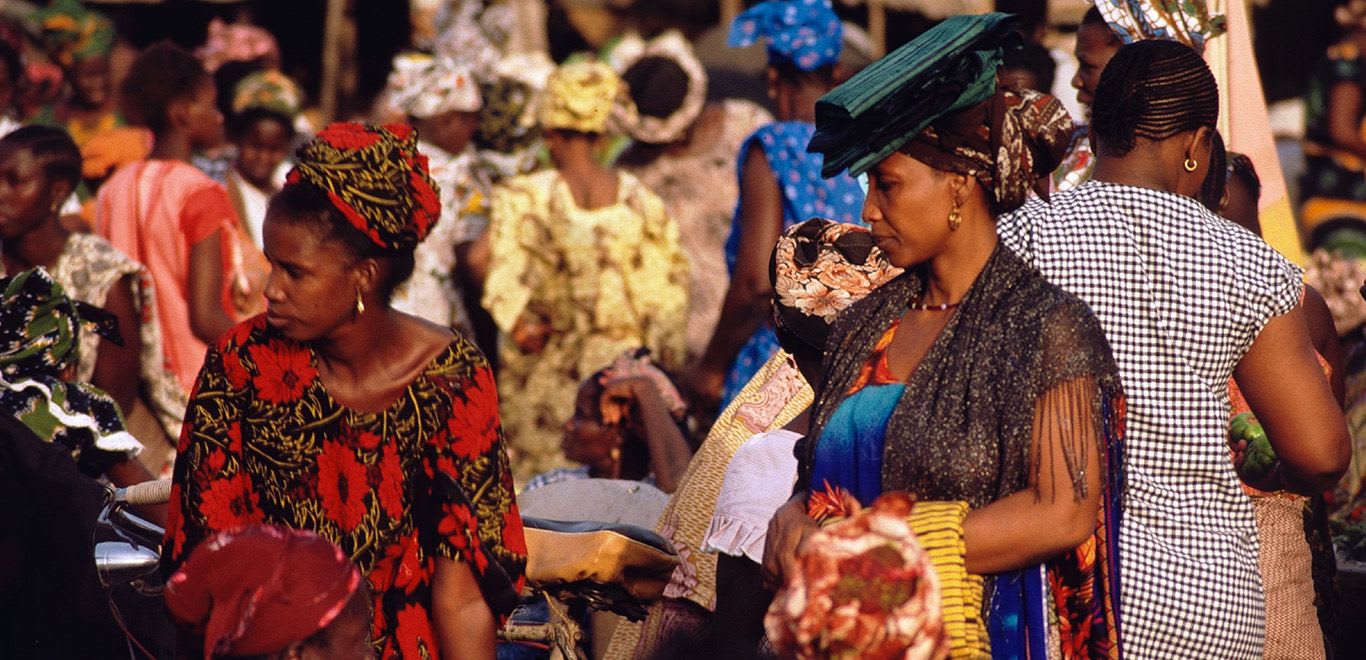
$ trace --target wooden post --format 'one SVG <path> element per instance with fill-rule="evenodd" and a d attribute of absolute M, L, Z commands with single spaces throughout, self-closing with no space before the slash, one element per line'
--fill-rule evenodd
<path fill-rule="evenodd" d="M 872 45 L 873 51 L 872 56 L 875 61 L 886 53 L 887 42 L 886 33 L 886 17 L 885 0 L 867 0 L 868 10 L 868 32 Z"/>
<path fill-rule="evenodd" d="M 348 0 L 328 0 L 324 26 L 321 85 L 319 103 L 324 124 L 336 120 L 339 109 L 340 84 L 342 49 L 341 39 L 345 36 L 344 23 Z"/>
<path fill-rule="evenodd" d="M 723 29 L 728 31 L 731 24 L 741 11 L 742 7 L 742 0 L 720 0 L 721 25 Z"/>

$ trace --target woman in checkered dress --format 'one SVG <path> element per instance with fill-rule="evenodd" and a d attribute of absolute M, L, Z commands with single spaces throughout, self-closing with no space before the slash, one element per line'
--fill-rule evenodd
<path fill-rule="evenodd" d="M 1202 59 L 1191 48 L 1169 41 L 1143 41 L 1123 47 L 1106 68 L 1097 89 L 1092 128 L 1098 158 L 1093 181 L 1044 203 L 1035 201 L 999 222 L 1002 240 L 1055 284 L 1085 300 L 1100 321 L 1118 364 L 1128 400 L 1126 498 L 1120 530 L 1122 640 L 1131 657 L 1250 658 L 1262 656 L 1265 631 L 1263 593 L 1258 571 L 1258 541 L 1253 509 L 1229 460 L 1227 381 L 1233 375 L 1268 433 L 1281 460 L 1281 487 L 1313 495 L 1332 485 L 1346 467 L 1349 456 L 1347 429 L 1329 386 L 1317 364 L 1298 302 L 1302 271 L 1250 233 L 1214 215 L 1194 200 L 1210 166 L 1211 143 L 1218 114 L 1218 86 Z"/>

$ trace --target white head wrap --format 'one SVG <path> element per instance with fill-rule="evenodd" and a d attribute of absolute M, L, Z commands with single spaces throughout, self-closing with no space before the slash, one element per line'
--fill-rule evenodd
<path fill-rule="evenodd" d="M 477 112 L 482 106 L 482 99 L 476 82 L 467 69 L 449 57 L 438 57 L 417 53 L 404 53 L 395 57 L 385 93 L 391 106 L 394 110 L 413 117 L 426 118 L 452 111 Z"/>

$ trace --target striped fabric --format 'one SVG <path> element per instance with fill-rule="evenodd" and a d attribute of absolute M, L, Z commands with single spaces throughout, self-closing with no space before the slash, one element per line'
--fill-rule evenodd
<path fill-rule="evenodd" d="M 961 501 L 923 501 L 915 503 L 908 521 L 934 567 L 940 583 L 944 626 L 950 638 L 950 658 L 990 658 L 990 647 L 985 621 L 982 617 L 983 605 L 983 577 L 967 573 L 965 566 L 966 551 L 963 524 L 969 510 L 968 503 Z"/>

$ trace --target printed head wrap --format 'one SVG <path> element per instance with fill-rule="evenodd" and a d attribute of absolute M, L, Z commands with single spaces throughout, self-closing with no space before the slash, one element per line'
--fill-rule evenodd
<path fill-rule="evenodd" d="M 609 65 L 595 61 L 581 61 L 562 64 L 549 77 L 541 100 L 539 123 L 543 129 L 572 130 L 587 133 L 599 133 L 614 132 L 634 123 L 636 112 L 625 85 Z"/>
<path fill-rule="evenodd" d="M 40 38 L 45 49 L 54 60 L 65 67 L 70 67 L 76 60 L 109 54 L 115 45 L 116 33 L 112 21 L 102 14 L 88 9 L 77 0 L 54 0 L 50 5 L 35 12 L 33 18 L 40 32 Z"/>
<path fill-rule="evenodd" d="M 846 169 L 854 177 L 868 170 L 940 117 L 982 102 L 996 91 L 996 73 L 1002 58 L 1002 48 L 1020 37 L 1014 33 L 1016 21 L 1004 13 L 951 17 L 869 66 L 822 97 L 815 106 L 817 130 L 807 149 L 823 154 L 822 176 L 830 177 Z"/>
<path fill-rule="evenodd" d="M 467 112 L 476 112 L 482 108 L 482 102 L 478 86 L 470 71 L 453 59 L 419 53 L 402 53 L 394 57 L 392 71 L 389 75 L 385 92 L 389 103 L 397 113 L 418 118 L 427 118 L 454 111 Z"/>
<path fill-rule="evenodd" d="M 252 73 L 246 76 L 235 86 L 232 102 L 233 113 L 241 113 L 250 109 L 265 109 L 292 118 L 301 111 L 303 104 L 303 92 L 293 80 L 278 70 L 272 69 Z"/>
<path fill-rule="evenodd" d="M 802 71 L 810 72 L 836 63 L 840 55 L 842 43 L 842 26 L 838 17 L 833 11 L 828 0 L 767 0 L 738 15 L 731 26 L 728 43 L 732 47 L 743 47 L 765 38 L 770 63 L 789 64 Z"/>
<path fill-rule="evenodd" d="M 634 65 L 647 58 L 664 58 L 677 64 L 687 77 L 687 90 L 679 107 L 667 116 L 658 117 L 638 112 L 635 122 L 626 127 L 627 133 L 636 141 L 651 144 L 668 144 L 680 140 L 701 114 L 706 102 L 708 78 L 702 65 L 694 53 L 691 44 L 676 30 L 671 30 L 647 42 L 623 43 L 617 50 L 628 49 L 628 52 L 615 52 L 620 58 L 616 68 L 624 75 Z M 642 90 L 635 90 L 638 99 Z"/>
<path fill-rule="evenodd" d="M 847 517 L 812 534 L 802 545 L 787 583 L 774 599 L 765 617 L 765 630 L 782 657 L 802 658 L 855 657 L 873 660 L 924 660 L 947 657 L 950 647 L 942 610 L 940 581 L 926 551 L 907 521 L 913 506 L 909 495 L 896 491 L 879 497 L 870 508 L 861 509 L 851 496 L 843 505 Z"/>
<path fill-rule="evenodd" d="M 427 236 L 439 217 L 440 207 L 437 191 L 429 173 L 427 159 L 416 149 L 416 135 L 410 126 L 399 124 L 377 126 L 339 121 L 326 127 L 296 152 L 296 167 L 288 175 L 287 184 L 307 183 L 322 189 L 350 223 L 381 248 L 391 251 L 410 251 Z"/>
<path fill-rule="evenodd" d="M 208 33 L 205 45 L 196 50 L 195 55 L 203 61 L 205 68 L 211 73 L 227 62 L 267 60 L 273 63 L 278 62 L 280 55 L 277 41 L 271 33 L 260 27 L 242 24 L 229 24 L 215 17 L 208 25 Z"/>
<path fill-rule="evenodd" d="M 1000 90 L 982 103 L 938 119 L 902 147 L 901 151 L 939 170 L 975 177 L 987 192 L 993 208 L 998 213 L 1013 210 L 1023 204 L 1038 178 L 1054 170 L 1067 152 L 1074 129 L 1070 116 L 1058 100 L 1051 96 L 1029 90 Z"/>
<path fill-rule="evenodd" d="M 107 394 L 88 384 L 64 382 L 62 372 L 76 361 L 79 333 L 83 327 L 121 346 L 116 318 L 103 310 L 71 299 L 43 268 L 36 268 L 0 280 L 0 414 L 12 414 L 43 440 L 64 444 L 79 458 L 80 451 L 91 444 L 107 451 L 136 454 L 143 446 L 127 432 L 117 406 Z"/>
<path fill-rule="evenodd" d="M 779 237 L 770 262 L 770 276 L 774 289 L 774 312 L 776 324 L 790 332 L 817 351 L 823 350 L 829 328 L 839 313 L 870 293 L 876 288 L 900 275 L 903 271 L 888 262 L 866 228 L 819 218 L 814 218 L 790 227 Z"/>
<path fill-rule="evenodd" d="M 1095 5 L 1106 22 L 1125 44 L 1148 39 L 1159 39 L 1179 42 L 1203 54 L 1205 43 L 1209 40 L 1226 32 L 1226 17 L 1221 15 L 1211 16 L 1206 2 L 1192 2 L 1188 0 L 1151 0 L 1144 2 L 1134 2 L 1130 0 L 1096 0 Z"/>
<path fill-rule="evenodd" d="M 204 659 L 225 655 L 244 656 L 276 653 L 304 640 L 333 623 L 362 584 L 360 572 L 336 545 L 312 532 L 270 525 L 254 525 L 216 534 L 199 545 L 166 584 L 164 601 L 171 616 L 204 634 Z"/>

